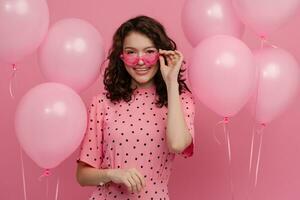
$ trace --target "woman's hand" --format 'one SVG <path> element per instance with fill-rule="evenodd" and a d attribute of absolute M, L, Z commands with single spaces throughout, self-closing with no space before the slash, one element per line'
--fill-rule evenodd
<path fill-rule="evenodd" d="M 183 61 L 183 57 L 182 53 L 176 50 L 175 51 L 167 50 L 163 50 L 159 49 L 160 57 L 159 55 L 160 64 L 160 68 L 162 75 L 163 78 L 167 86 L 171 84 L 177 84 L 178 75 Z M 164 57 L 166 58 L 166 63 L 164 58 Z"/>
<path fill-rule="evenodd" d="M 144 178 L 135 168 L 130 168 L 132 169 L 111 169 L 108 174 L 110 178 L 111 181 L 117 184 L 123 184 L 127 187 L 128 191 L 133 192 L 139 192 L 146 186 Z"/>

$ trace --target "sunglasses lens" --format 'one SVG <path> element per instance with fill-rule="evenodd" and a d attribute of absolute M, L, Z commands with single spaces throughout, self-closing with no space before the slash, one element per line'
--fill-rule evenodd
<path fill-rule="evenodd" d="M 149 54 L 145 54 L 143 57 L 144 63 L 148 66 L 150 66 L 156 64 L 157 60 L 158 62 L 158 57 L 159 57 L 158 53 L 153 53 Z"/>
<path fill-rule="evenodd" d="M 134 66 L 138 64 L 139 58 L 137 54 L 128 54 L 124 53 L 123 56 L 123 60 L 126 65 L 130 66 Z"/>
<path fill-rule="evenodd" d="M 127 66 L 133 67 L 137 65 L 140 59 L 143 61 L 146 66 L 151 66 L 155 64 L 158 60 L 159 56 L 158 52 L 153 52 L 155 53 L 147 53 L 145 54 L 140 58 L 137 53 L 133 53 L 127 54 L 129 53 L 123 53 L 121 56 L 121 58 Z"/>

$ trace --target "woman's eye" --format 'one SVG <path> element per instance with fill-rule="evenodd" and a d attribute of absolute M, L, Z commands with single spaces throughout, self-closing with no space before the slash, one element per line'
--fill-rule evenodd
<path fill-rule="evenodd" d="M 154 50 L 147 50 L 147 52 L 145 53 L 152 54 L 157 52 Z"/>
<path fill-rule="evenodd" d="M 124 53 L 128 54 L 134 54 L 136 52 L 132 51 L 128 51 Z"/>

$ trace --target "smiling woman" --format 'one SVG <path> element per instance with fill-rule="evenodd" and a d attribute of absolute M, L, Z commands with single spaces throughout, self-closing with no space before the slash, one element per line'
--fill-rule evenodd
<path fill-rule="evenodd" d="M 89 109 L 89 123 L 78 160 L 77 181 L 83 186 L 98 186 L 90 198 L 91 200 L 114 199 L 126 200 L 131 199 L 169 199 L 168 188 L 168 183 L 171 172 L 172 164 L 176 153 L 186 157 L 193 155 L 194 141 L 194 119 L 195 111 L 193 98 L 181 74 L 185 70 L 181 70 L 183 55 L 176 48 L 176 43 L 167 36 L 162 25 L 151 17 L 139 16 L 122 24 L 116 32 L 113 39 L 113 44 L 108 57 L 109 64 L 105 71 L 104 82 L 106 92 L 94 96 Z"/>

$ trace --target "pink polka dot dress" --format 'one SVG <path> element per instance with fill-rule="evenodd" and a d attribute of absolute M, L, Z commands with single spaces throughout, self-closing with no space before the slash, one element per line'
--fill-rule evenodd
<path fill-rule="evenodd" d="M 89 199 L 92 200 L 134 200 L 138 199 L 161 200 L 168 200 L 168 182 L 172 167 L 175 155 L 168 150 L 166 139 L 167 113 L 167 107 L 158 108 L 155 104 L 156 95 L 154 86 L 147 88 L 139 88 L 134 91 L 131 102 L 122 101 L 119 103 L 113 103 L 102 93 L 93 97 L 89 109 L 88 127 L 82 142 L 78 160 L 88 164 L 93 167 L 101 169 L 112 168 L 136 168 L 145 179 L 146 185 L 140 193 L 130 193 L 124 185 L 120 185 L 110 182 L 102 186 L 97 186 Z M 195 104 L 191 93 L 185 90 L 180 96 L 187 126 L 193 138 L 192 144 L 183 151 L 180 155 L 186 157 L 192 156 L 194 148 L 194 126 Z"/>

